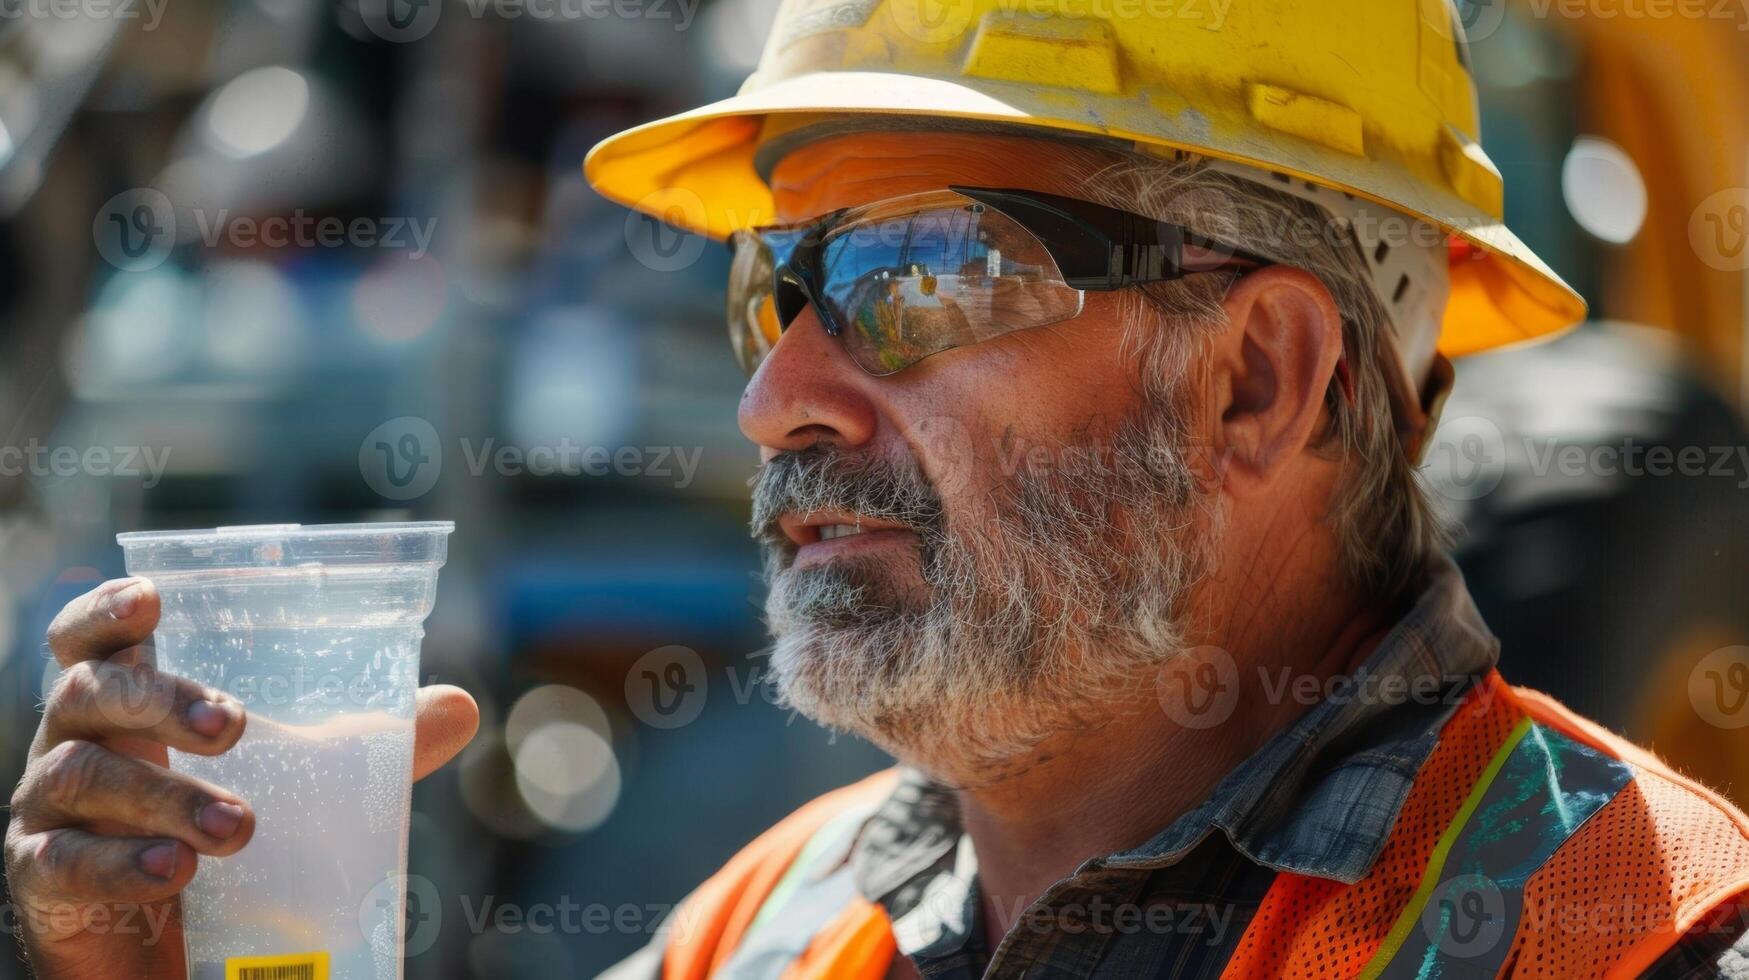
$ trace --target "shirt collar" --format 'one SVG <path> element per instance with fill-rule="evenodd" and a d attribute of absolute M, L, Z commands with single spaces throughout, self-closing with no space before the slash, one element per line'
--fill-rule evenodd
<path fill-rule="evenodd" d="M 1423 590 L 1362 666 L 1326 698 L 1227 775 L 1203 804 L 1184 814 L 1141 846 L 1089 863 L 1095 866 L 1141 869 L 1171 865 L 1216 829 L 1250 860 L 1275 869 L 1351 883 L 1363 878 L 1382 850 L 1414 778 L 1436 744 L 1441 729 L 1469 688 L 1495 665 L 1499 643 L 1486 628 L 1454 563 L 1443 557 L 1429 569 Z M 961 829 L 953 793 L 908 770 L 895 791 L 867 822 L 850 856 L 861 891 L 871 899 L 902 907 L 920 898 L 932 871 L 949 872 Z"/>

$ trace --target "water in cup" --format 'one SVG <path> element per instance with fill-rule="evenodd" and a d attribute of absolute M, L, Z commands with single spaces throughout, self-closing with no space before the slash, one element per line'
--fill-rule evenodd
<path fill-rule="evenodd" d="M 230 858 L 205 857 L 183 897 L 184 933 L 193 980 L 242 980 L 278 977 L 393 980 L 401 975 L 402 877 L 405 872 L 419 648 L 452 523 L 275 525 L 119 535 L 130 574 L 152 579 L 162 599 L 162 617 L 153 639 L 158 668 L 228 692 L 244 705 L 249 717 L 240 743 L 219 757 L 170 752 L 171 767 L 235 791 L 252 805 L 258 826 L 248 846 Z"/>

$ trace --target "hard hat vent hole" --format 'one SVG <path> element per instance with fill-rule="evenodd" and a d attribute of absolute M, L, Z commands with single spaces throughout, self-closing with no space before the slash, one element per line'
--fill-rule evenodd
<path fill-rule="evenodd" d="M 1375 250 L 1374 255 L 1374 260 L 1375 264 L 1383 264 L 1389 254 L 1390 246 L 1388 242 L 1381 241 Z"/>
<path fill-rule="evenodd" d="M 1392 298 L 1392 304 L 1401 302 L 1410 285 L 1410 279 L 1407 275 L 1403 275 L 1399 280 Z"/>

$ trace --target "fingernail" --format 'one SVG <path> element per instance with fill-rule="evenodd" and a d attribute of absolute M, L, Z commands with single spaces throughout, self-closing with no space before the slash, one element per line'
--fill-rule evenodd
<path fill-rule="evenodd" d="M 114 619 L 121 620 L 129 618 L 137 609 L 143 589 L 137 580 L 109 595 L 105 601 L 105 608 Z"/>
<path fill-rule="evenodd" d="M 215 801 L 204 806 L 197 817 L 197 823 L 204 832 L 217 839 L 227 839 L 235 833 L 241 823 L 244 811 L 239 805 Z"/>
<path fill-rule="evenodd" d="M 229 713 L 218 705 L 206 700 L 195 700 L 186 708 L 186 717 L 189 728 L 199 734 L 210 737 L 218 735 L 224 731 L 229 722 Z"/>
<path fill-rule="evenodd" d="M 138 857 L 138 864 L 142 871 L 149 875 L 162 879 L 170 879 L 175 875 L 178 847 L 173 843 L 161 843 L 152 845 L 141 851 Z"/>

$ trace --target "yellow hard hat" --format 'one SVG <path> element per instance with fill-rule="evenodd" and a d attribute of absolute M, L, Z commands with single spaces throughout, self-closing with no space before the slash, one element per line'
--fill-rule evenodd
<path fill-rule="evenodd" d="M 1503 224 L 1503 180 L 1479 144 L 1478 108 L 1461 24 L 1446 0 L 784 0 L 758 68 L 735 97 L 628 130 L 597 144 L 585 161 L 585 177 L 605 196 L 711 238 L 774 220 L 771 193 L 754 164 L 762 134 L 792 117 L 903 116 L 1000 123 L 1041 130 L 1109 137 L 1151 148 L 1182 150 L 1289 175 L 1385 205 L 1437 225 L 1451 234 L 1450 295 L 1437 345 L 1452 357 L 1555 333 L 1583 319 L 1585 302 Z"/>

